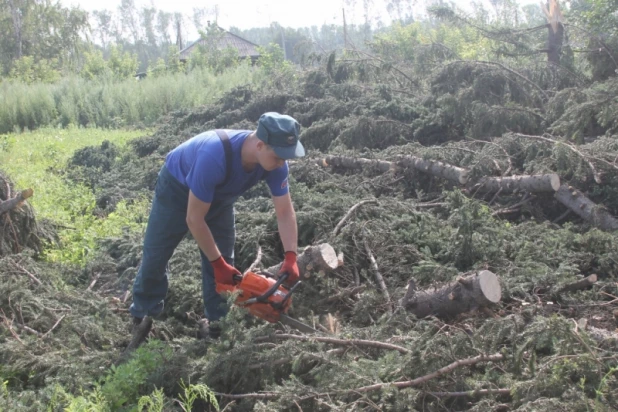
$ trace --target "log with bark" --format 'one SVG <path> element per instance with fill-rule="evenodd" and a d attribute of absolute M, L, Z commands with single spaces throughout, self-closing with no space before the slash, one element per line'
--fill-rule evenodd
<path fill-rule="evenodd" d="M 420 318 L 432 315 L 442 318 L 447 318 L 501 301 L 501 287 L 497 276 L 488 270 L 484 270 L 465 277 L 460 277 L 454 281 L 441 287 L 422 291 L 416 289 L 414 280 L 410 281 L 407 292 L 400 302 L 405 309 Z"/>
<path fill-rule="evenodd" d="M 20 205 L 24 201 L 29 198 L 33 195 L 33 189 L 26 189 L 13 198 L 5 200 L 0 200 L 0 215 Z"/>
<path fill-rule="evenodd" d="M 562 185 L 556 193 L 554 198 L 591 224 L 603 230 L 608 231 L 618 230 L 618 220 L 602 207 L 597 205 L 589 199 L 581 192 L 571 186 L 566 185 Z"/>
<path fill-rule="evenodd" d="M 374 159 L 356 158 L 340 156 L 326 156 L 328 157 L 319 160 L 318 164 L 324 167 L 329 166 L 337 166 L 349 169 L 359 168 L 357 169 L 370 168 L 375 168 L 381 172 L 385 172 L 396 169 L 397 165 L 393 162 Z"/>
<path fill-rule="evenodd" d="M 374 159 L 358 158 L 339 156 L 329 156 L 319 160 L 318 164 L 324 167 L 329 166 L 335 166 L 350 169 L 374 168 L 382 172 L 395 171 L 401 168 L 413 168 L 422 172 L 446 179 L 458 184 L 466 184 L 468 177 L 468 170 L 447 164 L 442 162 L 424 159 L 413 156 L 407 156 L 396 162 Z"/>
<path fill-rule="evenodd" d="M 462 168 L 437 161 L 424 159 L 413 156 L 406 156 L 398 163 L 405 167 L 411 167 L 422 172 L 428 173 L 434 176 L 443 178 L 455 183 L 465 185 L 468 180 L 468 171 Z"/>
<path fill-rule="evenodd" d="M 301 279 L 305 279 L 310 277 L 311 272 L 319 272 L 321 271 L 325 273 L 330 272 L 340 266 L 340 260 L 334 248 L 329 243 L 322 243 L 324 244 L 310 246 L 306 248 L 302 253 L 298 255 L 297 262 Z M 266 272 L 277 275 L 281 267 L 282 263 L 276 265 L 265 269 Z"/>
<path fill-rule="evenodd" d="M 542 192 L 556 192 L 560 187 L 560 177 L 556 174 L 546 174 L 542 175 L 517 175 L 505 177 L 485 177 L 480 179 L 471 189 L 477 189 L 481 192 L 496 193 L 494 192 L 508 193 L 512 193 L 516 191 L 523 191 L 535 193 Z"/>
<path fill-rule="evenodd" d="M 431 175 L 448 180 L 459 185 L 466 185 L 473 190 L 478 189 L 479 191 L 493 193 L 497 192 L 506 193 L 511 193 L 515 191 L 525 191 L 533 193 L 542 192 L 556 192 L 560 186 L 560 177 L 556 174 L 530 175 L 519 175 L 504 177 L 484 177 L 480 180 L 475 182 L 469 182 L 468 170 L 438 161 L 428 160 L 413 156 L 406 156 L 397 162 L 392 162 L 383 160 L 337 156 L 328 156 L 317 163 L 322 166 L 335 166 L 350 169 L 374 168 L 380 172 L 395 171 L 402 169 L 412 168 Z"/>

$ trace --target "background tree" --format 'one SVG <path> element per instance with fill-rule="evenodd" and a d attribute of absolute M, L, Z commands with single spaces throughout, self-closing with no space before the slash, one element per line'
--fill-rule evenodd
<path fill-rule="evenodd" d="M 78 8 L 66 8 L 57 3 L 53 3 L 49 0 L 0 0 L 0 62 L 4 75 L 10 71 L 15 61 L 24 56 L 31 56 L 34 63 L 44 60 L 57 59 L 60 67 L 69 66 L 75 63 L 89 28 L 88 13 Z"/>

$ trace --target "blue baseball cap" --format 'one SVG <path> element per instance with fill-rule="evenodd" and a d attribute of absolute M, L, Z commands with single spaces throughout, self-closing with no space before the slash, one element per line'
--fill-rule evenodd
<path fill-rule="evenodd" d="M 267 144 L 272 147 L 277 156 L 283 159 L 291 159 L 305 156 L 305 150 L 303 146 L 299 141 L 300 127 L 299 123 L 292 117 L 274 112 L 266 112 L 259 118 L 256 133 L 258 138 Z"/>

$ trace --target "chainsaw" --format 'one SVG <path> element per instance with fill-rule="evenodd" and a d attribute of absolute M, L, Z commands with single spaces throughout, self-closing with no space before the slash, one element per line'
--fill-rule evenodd
<path fill-rule="evenodd" d="M 308 325 L 286 315 L 292 303 L 292 295 L 297 288 L 301 283 L 301 281 L 296 282 L 292 287 L 288 288 L 282 284 L 287 280 L 289 273 L 283 273 L 277 280 L 273 274 L 266 272 L 255 273 L 250 271 L 241 276 L 237 275 L 234 276 L 235 285 L 216 283 L 216 290 L 218 294 L 240 292 L 235 301 L 236 305 L 247 308 L 250 314 L 272 323 L 280 322 L 306 333 L 315 333 L 319 331 Z"/>

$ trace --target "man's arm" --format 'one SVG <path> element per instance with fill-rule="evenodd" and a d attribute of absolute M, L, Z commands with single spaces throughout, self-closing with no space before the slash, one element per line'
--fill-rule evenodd
<path fill-rule="evenodd" d="M 278 225 L 279 232 L 284 249 L 284 251 L 291 251 L 295 253 L 297 252 L 297 225 L 296 216 L 289 193 L 281 196 L 272 196 Z"/>
<path fill-rule="evenodd" d="M 191 233 L 196 240 L 200 248 L 211 262 L 219 258 L 221 255 L 216 244 L 209 228 L 205 221 L 205 217 L 209 210 L 211 203 L 204 202 L 199 199 L 190 191 L 186 218 L 186 222 Z"/>

